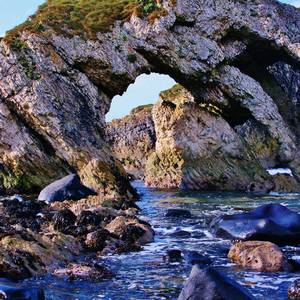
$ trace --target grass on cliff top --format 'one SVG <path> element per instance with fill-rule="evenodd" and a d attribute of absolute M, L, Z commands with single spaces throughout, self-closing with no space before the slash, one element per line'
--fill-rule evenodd
<path fill-rule="evenodd" d="M 86 34 L 90 38 L 94 36 L 98 32 L 103 32 L 108 31 L 111 26 L 116 20 L 125 21 L 129 19 L 132 14 L 136 14 L 142 16 L 146 16 L 150 21 L 166 13 L 161 4 L 161 0 L 47 0 L 47 2 L 39 7 L 38 11 L 25 22 L 7 33 L 6 39 L 11 41 L 22 31 L 27 30 L 34 32 L 44 32 L 48 26 L 60 33 L 65 33 L 66 28 L 69 34 L 78 35 Z"/>
<path fill-rule="evenodd" d="M 169 89 L 161 92 L 160 94 L 160 98 L 163 100 L 169 101 L 176 100 L 176 99 L 178 96 L 180 94 L 185 91 L 185 89 L 182 85 L 177 83 L 172 87 Z"/>
<path fill-rule="evenodd" d="M 144 110 L 145 109 L 150 109 L 148 110 L 152 109 L 153 105 L 154 104 L 144 104 L 146 105 L 141 105 L 137 107 L 135 107 L 135 108 L 131 110 L 130 115 L 138 113 Z"/>

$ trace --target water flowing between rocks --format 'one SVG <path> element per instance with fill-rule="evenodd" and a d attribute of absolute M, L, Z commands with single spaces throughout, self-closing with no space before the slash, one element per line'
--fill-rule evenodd
<path fill-rule="evenodd" d="M 231 214 L 248 210 L 264 204 L 273 202 L 283 204 L 296 211 L 300 212 L 300 194 L 251 195 L 243 193 L 205 192 L 161 191 L 155 189 L 145 188 L 141 182 L 135 181 L 134 185 L 142 196 L 138 204 L 141 209 L 141 218 L 150 222 L 156 233 L 155 242 L 144 247 L 144 251 L 106 257 L 100 260 L 111 269 L 116 275 L 113 279 L 97 283 L 79 281 L 73 282 L 68 282 L 54 278 L 50 274 L 46 277 L 32 279 L 22 282 L 17 286 L 35 286 L 43 288 L 46 294 L 46 299 L 61 300 L 111 299 L 115 300 L 136 299 L 140 300 L 147 299 L 176 299 L 192 267 L 183 260 L 181 263 L 168 263 L 163 260 L 168 249 L 195 250 L 211 258 L 214 266 L 247 287 L 259 299 L 274 299 L 286 299 L 288 285 L 300 276 L 295 273 L 259 273 L 240 269 L 229 262 L 226 256 L 231 242 L 215 238 L 209 233 L 209 222 L 216 216 L 227 213 Z M 168 208 L 182 208 L 190 210 L 192 214 L 192 218 L 171 219 L 164 216 Z M 282 249 L 295 258 L 300 257 L 300 247 L 286 247 Z M 180 230 L 186 233 L 177 235 L 171 234 Z"/>

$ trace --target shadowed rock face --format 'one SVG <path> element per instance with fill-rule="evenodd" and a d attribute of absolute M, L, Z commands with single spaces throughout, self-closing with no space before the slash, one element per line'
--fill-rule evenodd
<path fill-rule="evenodd" d="M 144 178 L 144 170 L 147 159 L 150 153 L 154 150 L 156 138 L 154 124 L 151 111 L 153 106 L 151 104 L 146 106 L 142 106 L 135 109 L 127 116 L 121 119 L 114 120 L 107 124 L 106 135 L 107 142 L 111 147 L 115 155 L 122 163 L 126 171 L 131 174 L 136 178 Z"/>
<path fill-rule="evenodd" d="M 135 193 L 130 187 L 123 169 L 116 161 L 104 139 L 105 117 L 112 97 L 125 91 L 138 75 L 152 71 L 170 75 L 201 102 L 214 104 L 222 109 L 227 124 L 220 120 L 212 126 L 223 126 L 231 131 L 234 126 L 242 125 L 251 118 L 264 125 L 269 135 L 278 145 L 278 160 L 280 164 L 291 165 L 297 177 L 300 173 L 299 162 L 295 161 L 297 150 L 297 135 L 289 126 L 289 122 L 281 112 L 274 96 L 263 86 L 264 79 L 249 70 L 248 66 L 253 63 L 264 70 L 280 61 L 289 64 L 295 71 L 299 70 L 300 14 L 297 9 L 271 0 L 248 1 L 200 0 L 178 0 L 176 5 L 163 1 L 167 14 L 150 23 L 145 19 L 134 16 L 125 24 L 116 23 L 110 32 L 99 34 L 96 39 L 87 41 L 80 37 L 58 34 L 50 28 L 38 33 L 20 32 L 21 47 L 13 47 L 4 40 L 0 41 L 0 96 L 3 113 L 1 111 L 1 141 L 0 145 L 2 185 L 6 188 L 17 188 L 21 191 L 27 191 L 34 186 L 40 187 L 72 170 L 79 173 L 83 183 L 97 190 L 101 195 L 132 198 Z M 277 80 L 279 87 L 286 96 L 287 101 L 292 101 L 281 79 Z M 238 152 L 240 140 L 232 133 L 233 144 Z M 210 115 L 202 114 L 207 122 L 212 122 Z M 258 184 L 263 175 L 258 171 Z M 35 157 L 31 162 L 27 157 Z M 34 177 L 38 173 L 38 181 Z M 9 140 L 8 136 L 16 137 Z M 10 121 L 12 125 L 6 126 Z"/>

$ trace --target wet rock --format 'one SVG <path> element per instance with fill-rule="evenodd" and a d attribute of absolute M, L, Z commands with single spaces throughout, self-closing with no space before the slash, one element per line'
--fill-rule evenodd
<path fill-rule="evenodd" d="M 36 231 L 40 230 L 40 227 L 43 221 L 37 217 L 40 212 L 44 210 L 45 206 L 45 203 L 33 200 L 27 200 L 19 198 L 13 198 L 11 199 L 2 201 L 0 205 L 2 213 L 3 218 L 7 218 L 6 223 L 13 225 L 20 225 L 25 228 L 29 228 L 32 230 Z"/>
<path fill-rule="evenodd" d="M 288 299 L 291 300 L 300 300 L 300 280 L 298 280 L 300 279 L 296 280 L 289 286 L 288 291 Z"/>
<path fill-rule="evenodd" d="M 287 174 L 278 174 L 273 177 L 275 184 L 275 189 L 274 191 L 285 193 L 298 192 L 300 191 L 300 186 L 298 182 L 294 177 Z"/>
<path fill-rule="evenodd" d="M 59 277 L 64 278 L 71 281 L 78 280 L 83 280 L 97 282 L 101 281 L 105 279 L 108 279 L 112 277 L 112 274 L 108 269 L 101 265 L 97 264 L 87 264 L 83 263 L 79 264 L 71 263 L 65 268 L 60 269 L 56 269 L 53 273 L 55 276 Z"/>
<path fill-rule="evenodd" d="M 108 230 L 104 229 L 99 229 L 99 230 L 92 232 L 88 234 L 85 240 L 85 247 L 90 251 L 102 251 L 106 244 L 106 240 L 110 237 L 110 234 Z"/>
<path fill-rule="evenodd" d="M 54 229 L 64 233 L 68 233 L 71 227 L 75 224 L 76 218 L 75 214 L 70 210 L 69 209 L 65 209 L 55 213 L 55 214 L 53 217 L 53 225 Z"/>
<path fill-rule="evenodd" d="M 38 272 L 44 272 L 44 265 L 40 259 L 36 256 L 28 252 L 17 249 L 12 249 L 12 251 L 2 249 L 0 255 L 0 277 L 9 279 L 14 280 L 21 280 L 29 278 Z"/>
<path fill-rule="evenodd" d="M 138 243 L 138 245 L 144 245 L 153 241 L 154 237 L 154 233 L 149 224 L 145 222 L 142 222 L 136 219 L 132 218 L 128 218 L 121 216 L 115 218 L 112 222 L 107 225 L 106 228 L 109 232 L 115 235 L 120 238 L 120 239 L 130 243 Z"/>
<path fill-rule="evenodd" d="M 208 256 L 203 255 L 196 251 L 185 251 L 184 254 L 184 258 L 187 263 L 194 265 L 196 264 L 201 265 L 209 265 L 213 262 L 212 261 Z"/>
<path fill-rule="evenodd" d="M 19 300 L 44 300 L 45 298 L 43 290 L 35 288 L 18 288 L 14 287 L 7 282 L 3 282 L 2 278 L 1 280 L 0 278 L 0 299 Z"/>
<path fill-rule="evenodd" d="M 78 217 L 77 222 L 76 222 L 78 226 L 99 226 L 103 220 L 104 218 L 100 214 L 90 211 L 82 211 Z"/>
<path fill-rule="evenodd" d="M 229 252 L 228 257 L 231 261 L 245 268 L 246 268 L 261 272 L 275 272 L 282 271 L 287 269 L 287 261 L 284 255 L 278 246 L 274 244 L 269 242 L 257 241 L 248 241 L 246 242 L 241 242 L 234 244 L 231 248 Z"/>
<path fill-rule="evenodd" d="M 300 243 L 300 215 L 279 204 L 269 204 L 258 207 L 257 209 L 250 212 L 233 215 L 228 215 L 216 218 L 211 224 L 211 228 L 216 236 L 229 239 L 246 240 L 250 240 L 269 241 L 279 245 L 294 245 Z"/>
<path fill-rule="evenodd" d="M 176 231 L 172 233 L 169 234 L 170 237 L 183 238 L 187 238 L 191 237 L 192 234 L 189 232 L 183 230 L 179 230 L 177 231 Z"/>
<path fill-rule="evenodd" d="M 75 174 L 71 174 L 50 184 L 41 191 L 39 195 L 38 200 L 52 202 L 56 201 L 73 200 L 79 200 L 83 198 L 86 198 L 91 195 L 98 195 L 95 191 L 83 185 L 80 180 L 79 176 Z"/>
<path fill-rule="evenodd" d="M 183 259 L 181 250 L 175 249 L 169 249 L 171 250 L 167 250 L 167 254 L 164 256 L 164 260 L 169 263 L 176 262 L 181 262 L 182 260 Z"/>
<path fill-rule="evenodd" d="M 192 216 L 191 212 L 187 210 L 181 209 L 168 209 L 165 215 L 166 217 L 173 218 L 191 218 Z"/>
<path fill-rule="evenodd" d="M 214 268 L 210 267 L 202 269 L 199 265 L 195 265 L 192 270 L 188 280 L 186 284 L 182 290 L 178 300 L 207 300 L 228 299 L 251 300 L 256 299 L 247 290 L 236 282 L 227 277 L 226 275 L 218 271 Z"/>

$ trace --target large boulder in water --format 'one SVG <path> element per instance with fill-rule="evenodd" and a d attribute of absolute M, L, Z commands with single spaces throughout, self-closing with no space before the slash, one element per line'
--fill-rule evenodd
<path fill-rule="evenodd" d="M 216 236 L 224 238 L 242 240 L 250 240 L 269 241 L 281 245 L 294 245 L 300 243 L 300 215 L 297 213 L 290 210 L 285 206 L 278 204 L 268 204 L 259 207 L 251 212 L 243 213 L 232 215 L 227 215 L 214 219 L 211 225 L 211 228 Z"/>
<path fill-rule="evenodd" d="M 44 300 L 45 298 L 43 290 L 35 288 L 19 288 L 13 287 L 9 280 L 1 279 L 0 282 L 0 299 L 21 300 Z"/>
<path fill-rule="evenodd" d="M 232 280 L 212 267 L 201 269 L 199 265 L 195 265 L 192 270 L 189 278 L 187 283 L 183 289 L 178 299 L 179 300 L 211 300 L 220 299 L 231 300 L 235 299 L 244 300 L 248 300 L 255 299 L 248 291 L 236 282 Z"/>
<path fill-rule="evenodd" d="M 262 272 L 276 272 L 280 271 L 287 270 L 287 261 L 283 253 L 278 246 L 272 243 L 263 241 L 247 241 L 245 242 L 239 242 L 233 245 L 229 251 L 228 258 L 233 262 L 243 267 L 257 271 Z"/>
<path fill-rule="evenodd" d="M 79 176 L 75 174 L 71 174 L 50 184 L 41 191 L 39 195 L 38 200 L 46 201 L 51 202 L 57 201 L 72 200 L 79 200 L 87 197 L 90 195 L 98 195 L 95 191 L 83 185 L 80 180 Z"/>

